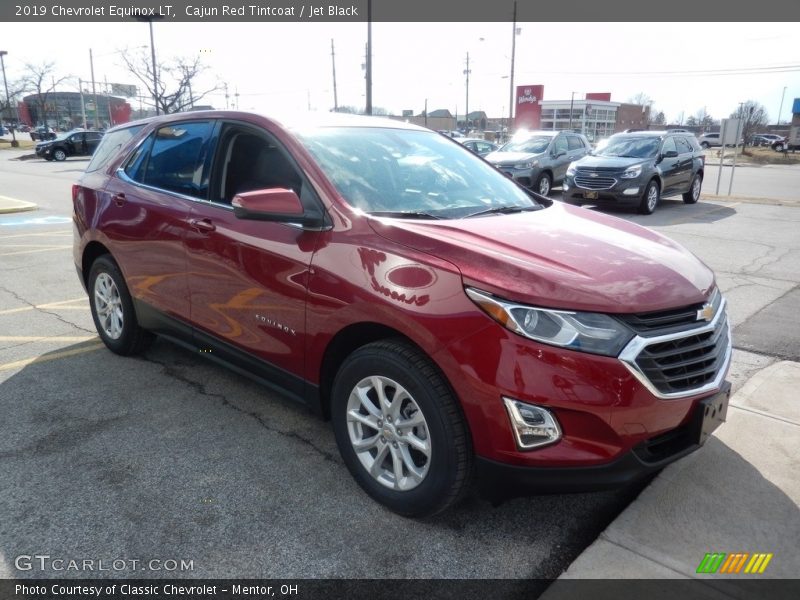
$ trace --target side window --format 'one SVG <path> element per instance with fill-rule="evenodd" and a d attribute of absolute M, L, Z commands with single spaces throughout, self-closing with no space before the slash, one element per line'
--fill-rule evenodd
<path fill-rule="evenodd" d="M 491 145 L 487 143 L 483 142 L 477 142 L 476 145 L 479 152 L 487 152 L 487 153 L 491 151 Z"/>
<path fill-rule="evenodd" d="M 692 153 L 692 147 L 686 139 L 682 137 L 676 137 L 675 140 L 677 148 L 678 153 L 681 154 Z"/>
<path fill-rule="evenodd" d="M 144 183 L 145 172 L 147 163 L 155 134 L 151 134 L 144 142 L 140 144 L 131 156 L 127 161 L 124 167 L 124 171 L 128 177 L 137 182 Z"/>
<path fill-rule="evenodd" d="M 137 125 L 116 130 L 104 135 L 99 145 L 87 167 L 86 172 L 92 172 L 97 171 L 105 167 L 133 137 L 137 135 L 142 129 L 142 125 Z"/>
<path fill-rule="evenodd" d="M 686 138 L 687 141 L 694 152 L 698 152 L 702 151 L 702 149 L 696 137 L 695 136 L 691 136 L 691 137 Z"/>
<path fill-rule="evenodd" d="M 78 134 L 74 134 L 69 138 L 71 143 L 78 145 L 80 145 L 82 141 L 82 139 L 84 135 L 83 133 L 76 133 Z"/>
<path fill-rule="evenodd" d="M 670 151 L 677 152 L 677 148 L 673 137 L 667 137 L 664 141 L 661 151 L 662 154 L 665 154 Z"/>
<path fill-rule="evenodd" d="M 568 143 L 565 136 L 561 135 L 555 139 L 554 147 L 556 154 L 563 152 L 567 152 L 568 148 Z"/>
<path fill-rule="evenodd" d="M 571 136 L 567 136 L 568 140 L 568 146 L 569 150 L 581 150 L 585 148 L 581 140 L 577 136 L 573 136 L 569 135 Z"/>
<path fill-rule="evenodd" d="M 306 205 L 308 191 L 300 174 L 286 154 L 266 133 L 253 129 L 233 124 L 225 124 L 220 135 L 219 151 L 215 159 L 214 176 L 210 200 L 229 205 L 235 195 L 242 192 L 273 188 L 293 189 Z"/>
<path fill-rule="evenodd" d="M 179 122 L 162 127 L 155 132 L 149 151 L 149 156 L 141 158 L 146 162 L 143 169 L 136 170 L 137 180 L 154 187 L 195 197 L 205 200 L 208 191 L 203 179 L 204 161 L 213 129 L 213 122 Z"/>

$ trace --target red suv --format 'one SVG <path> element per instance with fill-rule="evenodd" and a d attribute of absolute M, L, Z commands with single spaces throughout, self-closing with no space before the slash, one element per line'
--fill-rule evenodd
<path fill-rule="evenodd" d="M 305 404 L 331 420 L 342 458 L 356 480 L 373 497 L 401 515 L 435 514 L 456 502 L 475 479 L 487 490 L 579 491 L 617 486 L 653 472 L 698 448 L 725 416 L 729 386 L 724 380 L 732 352 L 726 305 L 710 270 L 687 250 L 655 232 L 606 215 L 552 201 L 519 185 L 456 142 L 434 132 L 396 121 L 346 115 L 312 115 L 281 121 L 241 112 L 193 112 L 126 124 L 108 132 L 73 192 L 75 236 L 74 259 L 100 337 L 111 350 L 123 356 L 141 352 L 156 333 L 231 366 Z"/>

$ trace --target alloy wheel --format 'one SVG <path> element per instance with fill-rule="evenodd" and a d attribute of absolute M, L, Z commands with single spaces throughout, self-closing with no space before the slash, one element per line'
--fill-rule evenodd
<path fill-rule="evenodd" d="M 370 476 L 385 487 L 397 491 L 407 491 L 415 488 L 424 480 L 429 470 L 432 449 L 427 422 L 420 408 L 408 391 L 395 381 L 383 376 L 371 376 L 363 379 L 353 388 L 348 398 L 346 418 L 350 442 L 360 462 Z"/>
<path fill-rule="evenodd" d="M 114 281 L 108 273 L 101 273 L 96 278 L 93 291 L 95 307 L 100 325 L 106 335 L 111 339 L 115 340 L 119 339 L 122 334 L 124 322 L 124 317 L 121 297 L 118 289 Z"/>

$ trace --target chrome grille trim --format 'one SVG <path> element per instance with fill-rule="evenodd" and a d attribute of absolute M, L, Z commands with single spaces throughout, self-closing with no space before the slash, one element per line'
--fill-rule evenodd
<path fill-rule="evenodd" d="M 661 399 L 678 399 L 718 390 L 729 366 L 732 354 L 732 342 L 730 322 L 727 318 L 727 302 L 723 297 L 716 314 L 711 322 L 693 329 L 660 336 L 644 337 L 637 335 L 632 339 L 619 355 L 619 359 L 628 370 L 650 393 Z M 667 342 L 688 338 L 707 333 L 715 333 L 719 334 L 718 327 L 727 329 L 727 340 L 723 356 L 713 380 L 699 387 L 673 392 L 661 392 L 650 380 L 637 362 L 639 356 L 647 347 Z"/>
<path fill-rule="evenodd" d="M 574 179 L 576 186 L 586 189 L 595 190 L 604 190 L 612 188 L 618 181 L 614 178 L 606 176 L 591 177 L 580 173 L 575 176 Z"/>

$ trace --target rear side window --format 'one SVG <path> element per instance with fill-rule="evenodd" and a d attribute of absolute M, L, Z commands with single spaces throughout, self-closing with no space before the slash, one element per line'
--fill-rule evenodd
<path fill-rule="evenodd" d="M 686 140 L 695 152 L 703 151 L 696 137 L 692 136 L 691 137 L 687 137 Z"/>
<path fill-rule="evenodd" d="M 576 136 L 568 136 L 568 146 L 570 150 L 585 149 L 581 139 Z"/>
<path fill-rule="evenodd" d="M 103 168 L 118 154 L 119 150 L 126 145 L 129 140 L 139 133 L 144 125 L 137 125 L 110 132 L 104 136 L 87 167 L 85 172 L 92 172 L 97 171 Z"/>
<path fill-rule="evenodd" d="M 128 161 L 124 171 L 134 181 L 165 190 L 204 199 L 207 197 L 208 185 L 204 165 L 213 129 L 213 122 L 198 122 L 188 123 L 182 122 L 162 127 L 152 134 L 141 144 Z"/>
<path fill-rule="evenodd" d="M 675 137 L 676 147 L 677 145 L 677 150 L 679 154 L 691 153 L 692 151 L 691 145 L 689 143 L 685 138 L 681 137 Z"/>

